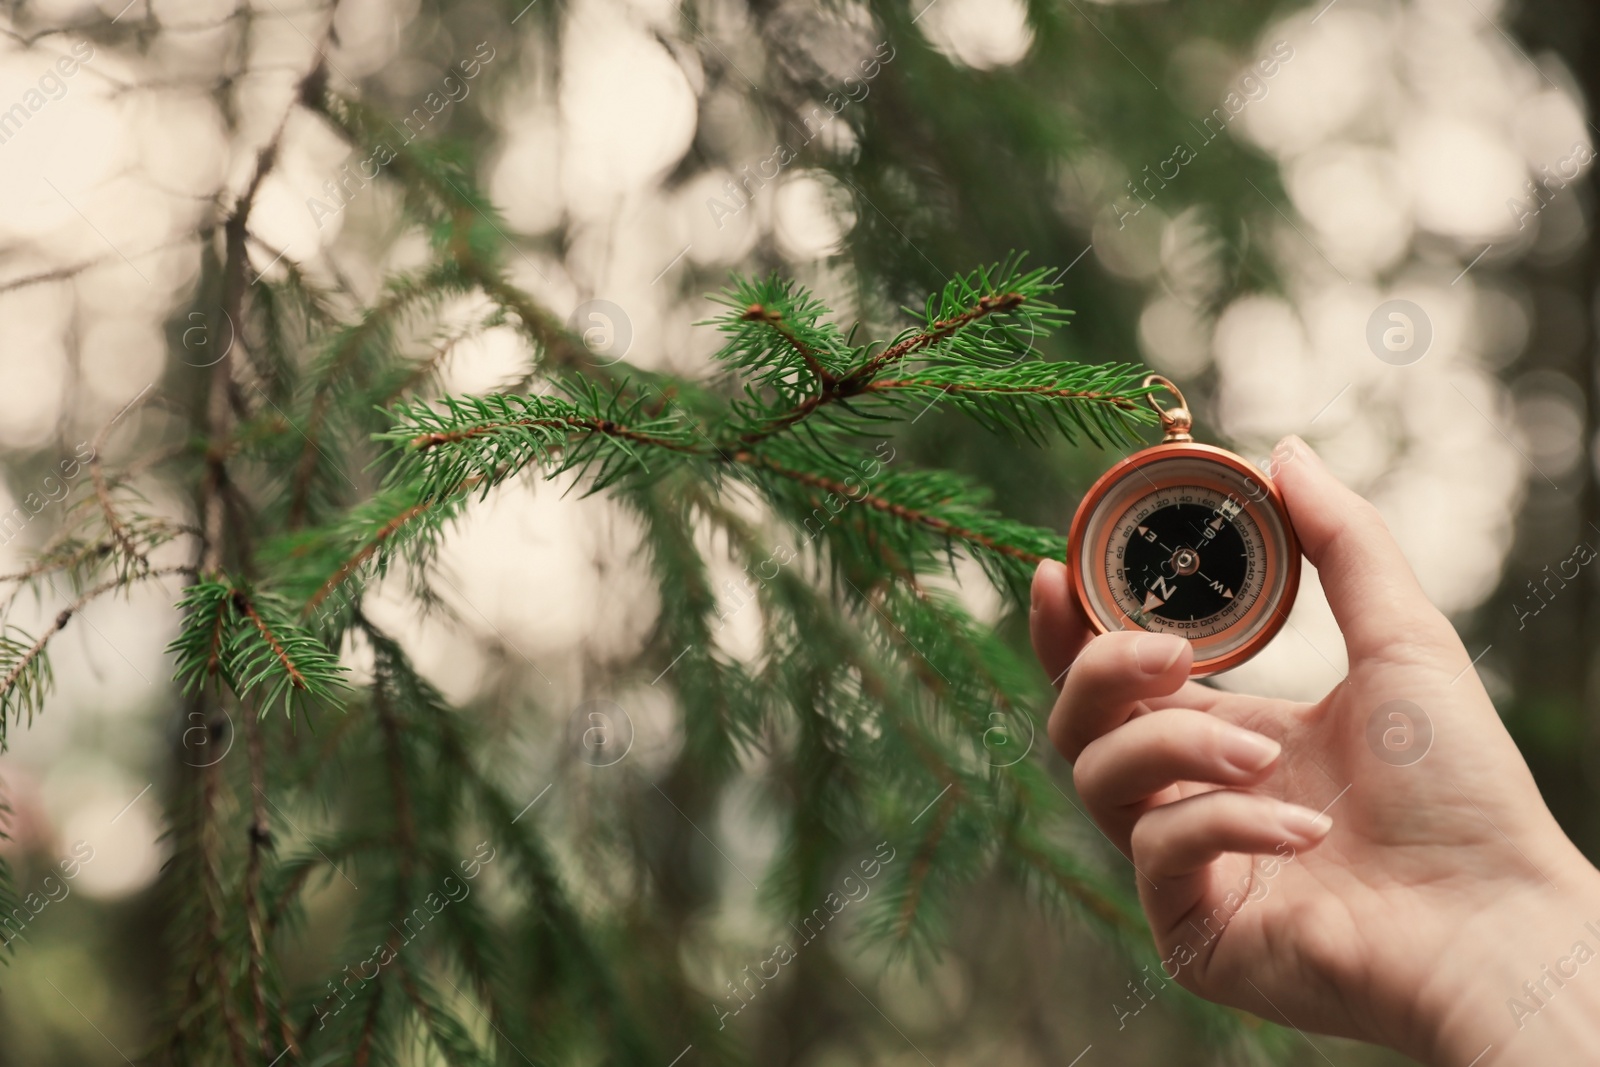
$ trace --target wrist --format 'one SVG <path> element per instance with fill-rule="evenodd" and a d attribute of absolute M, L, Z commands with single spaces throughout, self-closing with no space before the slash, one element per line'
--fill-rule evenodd
<path fill-rule="evenodd" d="M 1413 1051 L 1429 1063 L 1447 1067 L 1512 1067 L 1516 1065 L 1600 1061 L 1600 873 L 1574 850 L 1564 862 L 1545 866 L 1550 875 L 1500 895 L 1460 924 L 1419 998 L 1421 1047 Z"/>

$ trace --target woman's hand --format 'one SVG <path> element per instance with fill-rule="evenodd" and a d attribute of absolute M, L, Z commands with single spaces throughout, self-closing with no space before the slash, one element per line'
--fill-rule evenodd
<path fill-rule="evenodd" d="M 1428 602 L 1374 507 L 1337 482 L 1304 443 L 1289 437 L 1274 452 L 1277 484 L 1343 633 L 1350 666 L 1347 678 L 1314 704 L 1231 694 L 1187 680 L 1192 651 L 1183 638 L 1130 631 L 1090 638 L 1061 563 L 1041 564 L 1033 586 L 1032 634 L 1037 655 L 1061 689 L 1048 728 L 1092 817 L 1134 864 L 1142 903 L 1169 976 L 1197 994 L 1298 1028 L 1367 1039 L 1437 1064 L 1600 1063 L 1600 967 L 1574 948 L 1579 941 L 1600 957 L 1600 877 L 1558 828 L 1447 620 Z"/>

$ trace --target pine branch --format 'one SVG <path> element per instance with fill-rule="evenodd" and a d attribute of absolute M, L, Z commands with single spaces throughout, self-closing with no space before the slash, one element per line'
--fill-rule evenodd
<path fill-rule="evenodd" d="M 34 714 L 42 709 L 44 701 L 54 682 L 45 650 L 48 639 L 66 625 L 71 613 L 64 610 L 38 638 L 30 641 L 26 632 L 16 627 L 7 626 L 0 634 L 0 667 L 6 671 L 0 681 L 0 749 L 6 747 L 7 726 L 13 720 L 19 722 L 25 712 L 31 727 Z"/>
<path fill-rule="evenodd" d="M 327 698 L 344 685 L 342 675 L 346 673 L 335 654 L 313 636 L 290 621 L 292 617 L 274 598 L 236 586 L 230 595 L 235 609 L 247 619 L 249 624 L 238 626 L 226 652 L 235 691 L 241 698 L 259 689 L 266 689 L 260 705 L 262 713 L 270 711 L 280 701 L 287 712 L 294 694 Z"/>
<path fill-rule="evenodd" d="M 852 376 L 868 382 L 880 371 L 920 352 L 933 349 L 942 342 L 955 337 L 965 328 L 985 318 L 1020 309 L 1029 298 L 1019 289 L 981 293 L 966 279 L 959 278 L 950 283 L 940 309 L 947 309 L 948 317 L 936 318 L 929 312 L 930 321 L 921 329 L 897 341 L 869 360 Z M 967 299 L 958 304 L 952 297 L 955 293 Z"/>
<path fill-rule="evenodd" d="M 549 478 L 571 470 L 590 477 L 593 490 L 602 489 L 627 475 L 653 471 L 646 453 L 654 457 L 656 474 L 674 456 L 696 456 L 702 453 L 684 419 L 648 416 L 640 400 L 624 401 L 620 393 L 590 388 L 571 399 L 541 396 L 446 397 L 440 406 L 418 403 L 396 408 L 397 426 L 377 438 L 396 445 L 397 480 L 412 479 L 424 498 L 446 497 L 459 492 L 470 483 L 484 492 L 531 465 L 541 466 Z"/>
<path fill-rule="evenodd" d="M 1131 427 L 1153 421 L 1153 415 L 1135 401 L 1149 391 L 1137 383 L 1133 367 L 1019 363 L 1032 355 L 1035 344 L 1065 322 L 1068 314 L 1045 299 L 1056 287 L 1043 269 L 1023 273 L 1019 259 L 952 279 L 928 304 L 921 327 L 906 332 L 873 356 L 867 348 L 852 348 L 832 325 L 821 321 L 822 307 L 808 294 L 774 279 L 761 283 L 741 282 L 715 298 L 733 310 L 716 321 L 729 340 L 719 357 L 730 364 L 753 372 L 756 386 L 771 393 L 771 400 L 752 390 L 734 409 L 738 445 L 749 449 L 804 422 L 817 413 L 843 409 L 830 420 L 859 434 L 872 419 L 886 417 L 851 404 L 868 398 L 887 399 L 894 408 L 922 398 L 917 415 L 953 393 L 957 407 L 977 417 L 990 429 L 1011 428 L 1042 442 L 1044 426 L 1052 425 L 1070 441 L 1079 431 L 1097 443 L 1129 439 Z M 882 376 L 910 363 L 922 366 L 890 380 Z M 838 366 L 824 366 L 820 354 L 826 353 Z"/>
<path fill-rule="evenodd" d="M 610 1022 L 608 1034 L 616 1062 L 646 1062 L 650 1054 L 599 947 L 589 942 L 584 920 L 562 888 L 555 866 L 538 837 L 531 819 L 519 819 L 525 805 L 515 802 L 473 762 L 467 724 L 413 668 L 396 642 L 363 618 L 357 620 L 363 634 L 373 645 L 376 683 L 396 718 L 395 745 L 407 763 L 437 768 L 437 781 L 451 799 L 436 795 L 427 808 L 471 819 L 518 870 L 517 883 L 528 891 L 530 913 L 539 928 L 539 956 L 558 950 L 560 973 L 547 976 L 552 983 L 576 986 L 575 994 Z M 458 937 L 451 946 L 471 974 L 492 1025 L 507 1043 L 506 1031 L 516 1032 L 517 1013 L 508 1011 L 492 988 L 493 976 L 499 968 L 493 938 Z M 451 924 L 463 923 L 459 903 L 451 905 Z M 417 785 L 416 771 L 408 770 L 409 789 Z M 401 708 L 407 709 L 403 724 L 399 718 Z M 435 832 L 449 833 L 447 824 Z M 404 757 L 408 751 L 424 755 Z M 554 942 L 547 951 L 546 938 Z"/>
<path fill-rule="evenodd" d="M 409 207 L 429 222 L 436 234 L 449 234 L 447 250 L 459 272 L 518 322 L 544 358 L 547 370 L 595 370 L 592 355 L 555 315 L 506 280 L 504 273 L 496 264 L 496 253 L 507 229 L 493 204 L 480 194 L 462 167 L 448 160 L 430 156 L 410 141 L 394 147 L 385 142 L 392 125 L 360 100 L 328 91 L 306 103 L 355 146 L 369 151 L 383 144 L 393 156 L 385 168 L 398 179 Z"/>
<path fill-rule="evenodd" d="M 826 320 L 827 309 L 820 301 L 791 281 L 774 275 L 762 280 L 736 279 L 733 286 L 712 298 L 732 310 L 715 322 L 726 338 L 721 357 L 725 362 L 752 372 L 760 382 L 799 396 L 812 383 L 825 390 L 849 369 L 856 351 L 836 326 Z"/>
<path fill-rule="evenodd" d="M 974 368 L 932 365 L 899 377 L 874 379 L 862 388 L 863 393 L 921 413 L 944 399 L 994 433 L 1018 432 L 1037 444 L 1046 444 L 1051 428 L 1070 443 L 1081 433 L 1095 444 L 1105 446 L 1128 441 L 1130 426 L 1154 421 L 1154 412 L 1134 399 L 1147 391 L 1140 383 L 1146 371 L 1142 368 L 1114 364 L 1104 365 L 1029 362 L 1003 368 Z"/>
<path fill-rule="evenodd" d="M 275 596 L 227 580 L 206 579 L 193 584 L 178 605 L 184 614 L 183 627 L 168 649 L 177 656 L 175 676 L 186 692 L 196 692 L 213 677 L 221 677 L 241 700 L 260 693 L 259 714 L 264 714 L 280 703 L 291 712 L 295 704 L 311 698 L 331 699 L 344 685 L 345 668 L 339 664 L 337 656 L 309 632 L 298 626 L 284 604 Z"/>
<path fill-rule="evenodd" d="M 425 523 L 440 524 L 454 515 L 453 501 L 433 498 L 404 507 L 365 537 L 354 551 L 341 559 L 337 568 L 305 601 L 302 617 L 314 612 L 327 599 L 351 583 L 357 573 L 370 564 L 379 575 L 383 573 L 387 559 L 399 543 L 415 537 L 418 526 Z"/>
<path fill-rule="evenodd" d="M 744 312 L 743 319 L 765 323 L 783 338 L 799 357 L 820 386 L 826 388 L 836 381 L 833 374 L 823 365 L 818 355 L 786 322 L 781 313 L 757 304 L 753 304 Z"/>

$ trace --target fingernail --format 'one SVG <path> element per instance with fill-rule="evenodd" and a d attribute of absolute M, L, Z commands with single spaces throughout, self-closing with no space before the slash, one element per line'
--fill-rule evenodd
<path fill-rule="evenodd" d="M 1062 564 L 1052 559 L 1047 559 L 1040 562 L 1035 572 L 1032 583 L 1030 602 L 1030 611 L 1036 612 L 1039 607 L 1039 597 L 1042 589 L 1046 583 L 1059 582 Z"/>
<path fill-rule="evenodd" d="M 1173 665 L 1179 657 L 1187 643 L 1185 639 L 1172 635 L 1147 634 L 1139 637 L 1135 642 L 1134 651 L 1136 661 L 1141 670 L 1148 674 L 1155 675 L 1163 673 Z"/>
<path fill-rule="evenodd" d="M 1300 806 L 1286 803 L 1282 805 L 1279 817 L 1282 828 L 1289 834 L 1311 841 L 1318 841 L 1327 834 L 1333 825 L 1331 817 Z"/>
<path fill-rule="evenodd" d="M 1222 757 L 1229 765 L 1242 772 L 1253 774 L 1265 769 L 1277 758 L 1281 751 L 1280 744 L 1260 734 L 1242 729 L 1225 731 L 1221 740 Z"/>

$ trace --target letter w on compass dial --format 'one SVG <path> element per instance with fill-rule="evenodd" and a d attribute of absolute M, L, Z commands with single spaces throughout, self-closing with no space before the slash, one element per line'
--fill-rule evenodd
<path fill-rule="evenodd" d="M 1237 620 L 1261 592 L 1260 561 L 1265 553 L 1264 536 L 1235 494 L 1200 486 L 1181 486 L 1153 491 L 1135 501 L 1114 530 L 1107 579 L 1118 606 L 1137 624 L 1149 630 L 1199 638 L 1216 634 Z"/>

